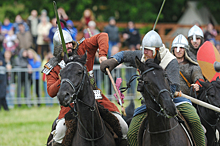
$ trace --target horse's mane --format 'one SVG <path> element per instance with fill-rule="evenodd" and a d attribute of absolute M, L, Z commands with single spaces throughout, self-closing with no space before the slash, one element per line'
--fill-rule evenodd
<path fill-rule="evenodd" d="M 70 56 L 66 62 L 66 64 L 70 62 L 78 62 L 82 64 L 83 64 L 83 60 L 81 60 L 81 59 L 83 55 L 74 55 Z"/>
<path fill-rule="evenodd" d="M 152 67 L 159 70 L 163 70 L 161 66 L 154 62 L 154 59 L 147 59 L 145 63 L 145 65 L 146 65 L 151 68 Z"/>
<path fill-rule="evenodd" d="M 153 68 L 152 67 L 157 70 L 163 72 L 164 75 L 168 84 L 168 86 L 166 87 L 170 88 L 169 85 L 171 81 L 170 81 L 169 77 L 162 67 L 158 64 L 154 62 L 154 59 L 147 59 L 145 63 L 145 66 L 146 64 L 149 68 Z"/>
<path fill-rule="evenodd" d="M 219 89 L 220 89 L 220 81 L 218 80 L 210 82 L 216 87 Z"/>

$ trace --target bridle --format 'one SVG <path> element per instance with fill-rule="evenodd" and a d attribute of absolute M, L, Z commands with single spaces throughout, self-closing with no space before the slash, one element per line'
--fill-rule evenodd
<path fill-rule="evenodd" d="M 163 108 L 159 102 L 158 104 L 158 102 L 154 96 L 152 95 L 147 86 L 149 86 L 149 84 L 143 84 L 144 87 L 147 92 L 150 96 L 152 100 L 157 104 L 155 105 L 158 105 L 160 109 L 160 111 L 157 111 L 149 106 L 147 106 L 159 115 L 163 116 L 167 118 L 171 118 L 171 116 L 167 115 L 165 110 Z M 141 74 L 138 80 L 141 81 L 145 82 L 143 79 L 143 75 L 151 71 L 153 71 L 154 75 L 156 73 L 152 70 L 154 70 L 153 66 L 152 68 L 150 68 L 146 70 L 142 73 Z M 158 98 L 159 98 L 161 93 L 166 92 L 168 92 L 172 98 L 172 95 L 169 90 L 165 89 L 161 89 L 158 94 L 157 97 Z"/>
<path fill-rule="evenodd" d="M 81 63 L 77 62 L 71 62 L 67 63 L 65 67 L 66 67 L 71 64 L 77 64 L 82 67 L 84 71 L 83 70 L 83 75 L 81 83 L 76 86 L 74 86 L 73 82 L 70 80 L 66 78 L 62 78 L 61 81 L 61 85 L 65 82 L 69 83 L 73 90 L 73 94 L 71 96 L 72 100 L 75 96 L 76 98 L 74 100 L 74 108 L 72 108 L 68 102 L 68 106 L 71 108 L 74 113 L 74 117 L 76 117 L 79 122 L 79 123 L 88 135 L 91 138 L 87 138 L 81 135 L 78 128 L 78 130 L 79 136 L 88 141 L 90 141 L 92 142 L 92 146 L 94 146 L 94 141 L 95 141 L 102 138 L 105 134 L 106 130 L 106 128 L 104 125 L 104 130 L 103 134 L 99 137 L 98 138 L 94 138 L 94 132 L 95 134 L 94 125 L 95 125 L 94 120 L 94 113 L 96 109 L 96 104 L 95 104 L 92 106 L 89 105 L 78 98 L 78 93 L 79 95 L 80 90 L 83 90 L 83 86 L 85 82 L 85 78 L 87 74 L 87 70 L 85 65 L 84 67 Z M 92 137 L 81 121 L 78 117 L 78 113 L 76 107 L 76 106 L 78 102 L 80 102 L 89 107 L 89 108 L 92 113 Z M 102 124 L 104 123 L 102 120 Z"/>
<path fill-rule="evenodd" d="M 74 85 L 71 80 L 70 80 L 66 78 L 65 80 L 65 78 L 63 79 L 62 77 L 61 81 L 61 85 L 65 82 L 69 83 L 72 88 L 74 93 L 71 95 L 71 97 L 72 99 L 75 95 L 77 98 L 78 93 L 79 95 L 80 90 L 84 89 L 82 88 L 84 84 L 85 80 L 86 72 L 87 70 L 85 65 L 84 67 L 81 63 L 77 62 L 70 62 L 64 67 L 68 67 L 67 66 L 74 63 L 79 65 L 83 68 L 84 72 L 83 73 L 83 77 L 81 83 L 76 86 L 74 86 Z"/>
<path fill-rule="evenodd" d="M 157 116 L 164 116 L 166 118 L 171 118 L 171 116 L 167 115 L 166 112 L 161 105 L 156 99 L 150 92 L 147 86 L 151 85 L 149 84 L 146 85 L 145 83 L 143 85 L 145 89 L 150 96 L 152 100 L 156 103 L 157 107 L 158 105 L 160 109 L 160 111 L 156 111 L 156 110 L 149 106 L 147 107 L 149 108 L 156 113 L 157 113 Z M 159 134 L 168 132 L 173 130 L 179 125 L 177 121 L 177 124 L 173 127 L 172 128 L 160 131 L 154 132 L 149 131 L 149 128 L 148 131 L 147 129 L 148 133 L 153 134 Z M 151 71 L 153 71 L 153 75 L 154 74 L 156 73 L 152 70 L 154 70 L 153 66 L 152 68 L 150 68 L 146 70 L 140 75 L 138 80 L 140 81 L 141 80 L 143 82 L 146 82 L 143 79 L 143 75 Z M 158 94 L 157 97 L 158 98 L 159 98 L 161 93 L 166 92 L 168 92 L 172 98 L 172 95 L 169 90 L 165 89 L 161 89 Z M 176 120 L 175 117 L 174 119 Z"/>
<path fill-rule="evenodd" d="M 136 80 L 138 80 L 140 84 L 137 86 L 142 86 L 137 88 L 145 88 L 147 92 L 150 96 L 153 101 L 159 106 L 160 110 L 161 111 L 157 111 L 149 106 L 147 106 L 159 115 L 163 116 L 167 118 L 171 118 L 170 116 L 166 114 L 165 110 L 162 108 L 161 104 L 157 102 L 156 98 L 151 94 L 147 87 L 149 85 L 146 85 L 144 80 L 143 79 L 143 75 L 149 72 L 154 70 L 156 68 L 152 67 L 146 70 L 142 73 L 140 74 L 142 75 L 136 75 L 138 74 L 133 75 L 127 84 L 127 87 L 124 87 L 120 88 L 120 89 L 122 93 L 126 91 L 130 86 L 131 82 L 137 78 L 139 78 Z M 161 89 L 163 90 L 160 90 L 157 96 L 157 98 L 159 98 L 161 93 L 166 92 L 168 92 L 171 96 L 172 98 L 172 95 L 169 90 L 165 89 Z M 154 72 L 153 72 L 154 74 L 156 73 Z M 142 92 L 141 90 L 140 92 Z"/>

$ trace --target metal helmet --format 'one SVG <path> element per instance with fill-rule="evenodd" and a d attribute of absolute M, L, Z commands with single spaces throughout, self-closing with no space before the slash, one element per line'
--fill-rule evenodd
<path fill-rule="evenodd" d="M 192 37 L 193 41 L 195 42 L 196 41 L 196 37 L 204 38 L 203 31 L 200 29 L 202 28 L 200 28 L 196 25 L 195 25 L 189 30 L 188 35 L 188 39 Z"/>
<path fill-rule="evenodd" d="M 176 36 L 172 43 L 171 50 L 171 52 L 173 52 L 175 47 L 177 47 L 177 52 L 179 52 L 180 47 L 182 47 L 186 49 L 187 50 L 189 50 L 188 40 L 185 38 L 186 37 L 181 34 L 177 35 L 179 36 Z"/>
<path fill-rule="evenodd" d="M 54 54 L 52 55 L 56 56 L 59 55 L 60 52 L 62 52 L 62 46 L 61 48 L 62 43 L 60 35 L 59 30 L 57 30 L 54 35 L 53 38 L 54 50 Z M 73 46 L 73 48 L 74 50 L 77 46 L 77 42 L 76 42 L 73 40 L 71 34 L 64 30 L 62 30 L 64 39 L 65 44 L 66 43 L 68 43 L 72 42 Z"/>
<path fill-rule="evenodd" d="M 156 31 L 152 30 L 148 32 L 144 37 L 142 41 L 142 47 L 141 45 L 142 52 L 144 55 L 144 51 L 145 47 L 147 49 L 149 49 L 153 51 L 153 55 L 155 55 L 155 48 L 159 48 L 163 46 L 162 40 L 158 33 Z"/>
<path fill-rule="evenodd" d="M 185 53 L 184 56 L 185 54 L 185 59 L 186 59 L 190 62 L 197 65 L 198 64 L 194 59 L 189 56 L 190 50 L 189 52 L 189 47 L 188 43 L 189 44 L 187 39 L 186 39 L 184 35 L 180 34 L 177 36 L 176 36 L 172 43 L 171 49 L 171 53 L 175 54 L 174 53 L 174 48 L 177 47 L 177 52 L 179 52 L 180 48 L 181 47 L 185 49 Z"/>

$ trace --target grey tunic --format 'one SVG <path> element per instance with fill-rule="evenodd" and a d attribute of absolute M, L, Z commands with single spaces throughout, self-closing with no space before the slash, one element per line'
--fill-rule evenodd
<path fill-rule="evenodd" d="M 184 62 L 180 63 L 179 64 L 180 70 L 186 79 L 187 79 L 190 84 L 194 84 L 198 79 L 202 79 L 204 80 L 202 73 L 202 72 L 199 66 L 191 63 L 186 60 Z M 182 77 L 180 74 L 180 85 L 181 91 L 185 94 L 190 95 L 190 86 L 189 88 L 186 82 Z"/>

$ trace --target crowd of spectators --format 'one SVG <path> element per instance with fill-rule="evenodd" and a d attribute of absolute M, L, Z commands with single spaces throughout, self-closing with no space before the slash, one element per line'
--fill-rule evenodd
<path fill-rule="evenodd" d="M 40 106 L 41 105 L 40 96 L 40 81 L 42 77 L 39 69 L 43 66 L 42 62 L 48 61 L 53 55 L 53 35 L 57 29 L 56 18 L 52 18 L 51 21 L 47 14 L 47 12 L 44 8 L 39 16 L 37 10 L 32 10 L 29 17 L 24 19 L 20 15 L 16 15 L 13 21 L 8 18 L 4 18 L 3 23 L 0 23 L 0 55 L 1 57 L 0 66 L 3 70 L 7 70 L 7 72 L 2 72 L 2 77 L 7 76 L 5 79 L 4 84 L 7 84 L 3 86 L 6 91 L 2 93 L 7 93 L 6 95 L 2 94 L 3 97 L 0 97 L 0 110 L 2 105 L 6 111 L 7 110 L 14 107 L 14 102 L 17 97 L 17 106 L 20 107 L 23 103 L 21 98 L 25 97 L 24 101 L 25 101 L 27 106 L 31 106 L 34 104 L 29 102 L 31 98 L 30 92 L 30 88 L 34 88 L 34 93 L 37 98 L 37 105 Z M 59 8 L 58 13 L 62 22 L 62 28 L 68 30 L 71 34 L 74 40 L 76 40 L 77 31 L 74 27 L 73 21 L 69 20 L 68 21 L 68 17 L 63 8 Z M 51 102 L 46 105 L 52 105 L 52 101 L 48 99 L 46 100 Z M 43 94 L 48 97 L 46 89 Z M 46 84 L 46 80 L 43 74 L 43 80 Z M 15 95 L 14 93 L 15 89 L 17 91 Z M 17 71 L 10 71 L 14 69 Z M 7 101 L 3 99 L 7 99 Z"/>
<path fill-rule="evenodd" d="M 0 22 L 0 54 L 4 59 L 4 63 L 0 63 L 0 67 L 3 66 L 10 72 L 7 72 L 7 87 L 6 94 L 7 99 L 11 99 L 15 98 L 14 90 L 17 89 L 16 95 L 18 100 L 18 106 L 20 106 L 20 99 L 22 95 L 27 98 L 30 94 L 28 89 L 34 83 L 35 93 L 38 100 L 37 106 L 41 106 L 39 88 L 39 80 L 43 80 L 44 92 L 47 101 L 52 102 L 46 90 L 46 80 L 45 75 L 40 76 L 40 72 L 33 72 L 32 69 L 41 68 L 53 55 L 54 46 L 53 45 L 53 35 L 57 29 L 56 18 L 49 18 L 45 9 L 44 8 L 39 16 L 37 10 L 32 10 L 29 17 L 24 19 L 19 15 L 17 15 L 12 23 L 9 18 L 5 18 L 2 24 Z M 87 9 L 83 12 L 81 20 L 82 30 L 77 30 L 74 26 L 73 22 L 68 16 L 63 8 L 59 8 L 58 12 L 61 22 L 62 29 L 67 30 L 76 42 L 78 31 L 82 31 L 84 37 L 88 38 L 101 32 L 102 31 L 108 33 L 109 39 L 108 59 L 113 55 L 115 50 L 119 51 L 122 46 L 127 48 L 129 50 L 135 50 L 140 49 L 141 37 L 139 30 L 135 27 L 135 23 L 133 21 L 129 21 L 126 28 L 120 32 L 116 24 L 117 23 L 115 17 L 110 17 L 108 25 L 105 26 L 103 30 L 99 30 L 96 25 L 96 19 L 91 9 Z M 216 41 L 217 32 L 211 22 L 204 31 L 204 39 L 212 42 L 220 53 L 220 42 Z M 136 70 L 130 68 L 126 70 L 126 82 L 128 82 L 131 76 L 136 73 Z M 21 71 L 13 75 L 10 71 L 13 68 L 24 68 L 28 71 Z M 131 90 L 127 91 L 133 95 L 135 91 L 136 82 L 133 82 Z M 9 109 L 15 105 L 9 100 L 8 103 Z M 98 55 L 96 55 L 95 64 L 99 64 L 98 59 Z M 96 80 L 99 88 L 101 84 L 100 81 Z M 16 78 L 19 85 L 16 85 Z M 26 103 L 29 107 L 32 104 Z M 53 104 L 47 103 L 48 106 Z M 21 93 L 22 89 L 25 92 Z"/>

